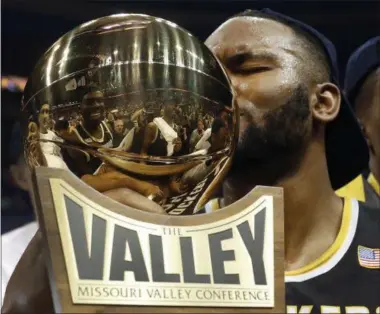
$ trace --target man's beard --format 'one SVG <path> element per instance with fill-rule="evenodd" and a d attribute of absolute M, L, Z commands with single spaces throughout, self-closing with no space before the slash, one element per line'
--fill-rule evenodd
<path fill-rule="evenodd" d="M 245 173 L 244 177 L 251 176 L 254 181 L 258 181 L 257 184 L 273 185 L 280 179 L 282 179 L 295 173 L 298 169 L 302 160 L 307 143 L 311 136 L 311 132 L 308 121 L 312 118 L 309 107 L 308 92 L 306 87 L 300 85 L 295 89 L 290 98 L 286 103 L 264 114 L 259 126 L 257 123 L 250 123 L 240 136 L 231 170 L 231 174 Z"/>

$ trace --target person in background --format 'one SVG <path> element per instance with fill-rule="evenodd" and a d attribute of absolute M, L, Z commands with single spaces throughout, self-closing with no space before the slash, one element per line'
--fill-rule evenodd
<path fill-rule="evenodd" d="M 123 118 L 122 121 L 123 119 L 124 125 L 124 134 L 125 136 L 128 132 L 129 131 L 134 127 L 134 123 L 131 120 L 131 116 L 130 114 L 126 114 Z"/>
<path fill-rule="evenodd" d="M 380 36 L 369 40 L 357 49 L 350 57 L 346 67 L 345 86 L 345 92 L 350 103 L 355 111 L 356 115 L 359 120 L 369 148 L 370 159 L 369 162 L 369 175 L 361 174 L 348 184 L 336 192 L 341 196 L 350 196 L 368 204 L 369 206 L 380 209 L 380 104 Z"/>
<path fill-rule="evenodd" d="M 181 177 L 180 181 L 182 186 L 190 187 L 194 186 L 201 181 L 206 178 L 206 176 L 214 170 L 216 164 L 220 159 L 221 155 L 217 156 L 204 162 L 192 168 L 184 173 Z M 210 146 L 209 148 L 204 150 L 204 152 L 198 151 L 199 153 L 208 154 L 212 154 L 221 150 L 226 147 L 226 142 L 228 138 L 228 128 L 227 124 L 224 120 L 220 118 L 214 119 L 211 127 Z"/>
<path fill-rule="evenodd" d="M 144 139 L 140 153 L 144 155 L 155 156 L 172 156 L 177 154 L 182 149 L 182 142 L 178 134 L 179 126 L 175 122 L 175 114 L 177 106 L 174 101 L 170 100 L 163 104 L 162 117 L 155 117 L 152 122 L 148 124 L 145 130 Z"/>
<path fill-rule="evenodd" d="M 113 147 L 118 147 L 124 138 L 125 137 L 124 128 L 124 121 L 121 119 L 117 119 L 113 121 Z"/>
<path fill-rule="evenodd" d="M 197 123 L 197 127 L 192 133 L 190 139 L 190 150 L 192 153 L 195 149 L 196 144 L 197 144 L 202 137 L 205 129 L 203 121 L 200 118 Z"/>
<path fill-rule="evenodd" d="M 205 118 L 209 122 L 204 122 L 205 126 L 209 124 L 210 122 L 210 127 L 205 130 L 202 135 L 198 142 L 196 143 L 194 151 L 201 151 L 199 150 L 209 149 L 211 145 L 210 141 L 211 133 L 211 128 L 213 123 L 213 119 L 209 114 L 205 114 Z M 228 117 L 228 114 L 225 108 L 222 108 L 217 114 L 217 118 L 218 118 L 222 119 L 225 123 L 226 127 L 229 129 L 231 124 Z"/>
<path fill-rule="evenodd" d="M 107 115 L 106 119 L 108 123 L 113 123 L 115 121 L 114 114 L 113 116 L 112 112 L 109 112 Z"/>
<path fill-rule="evenodd" d="M 132 126 L 120 144 L 118 148 L 120 150 L 137 154 L 140 154 L 144 140 L 145 132 L 146 128 L 148 124 L 148 116 L 149 112 L 147 112 L 144 108 L 138 110 L 132 114 L 131 119 Z"/>
<path fill-rule="evenodd" d="M 173 177 L 169 184 L 171 190 L 178 194 L 184 193 L 188 188 L 192 188 L 201 181 L 205 179 L 215 168 L 216 164 L 220 161 L 222 155 L 214 155 L 212 158 L 207 160 L 188 170 L 184 173 Z M 228 137 L 228 129 L 225 121 L 220 118 L 215 118 L 211 127 L 210 147 L 192 153 L 192 155 L 200 154 L 205 155 L 214 153 L 225 148 L 226 141 Z"/>
<path fill-rule="evenodd" d="M 55 143 L 50 141 L 59 142 L 63 142 L 62 138 L 61 138 L 54 132 L 50 129 L 51 123 L 51 113 L 49 104 L 42 104 L 38 117 L 39 136 L 39 140 L 44 140 L 47 142 L 41 141 L 40 143 L 42 151 L 46 160 L 47 166 L 51 167 L 55 167 L 59 168 L 68 169 L 66 164 L 63 159 L 61 152 L 61 148 Z"/>
<path fill-rule="evenodd" d="M 190 138 L 189 137 L 189 133 L 186 125 L 184 124 L 179 124 L 178 127 L 178 137 L 181 143 L 181 147 L 179 151 L 175 154 L 178 156 L 180 156 L 185 155 L 189 153 L 189 142 Z"/>
<path fill-rule="evenodd" d="M 20 126 L 17 122 L 12 131 L 9 150 L 9 159 L 14 161 L 2 174 L 1 223 L 1 228 L 2 234 L 1 238 L 2 256 L 2 301 L 4 296 L 6 286 L 13 271 L 20 258 L 28 244 L 36 232 L 38 228 L 35 218 L 29 192 L 29 180 L 30 173 L 23 156 L 23 147 L 21 143 Z"/>

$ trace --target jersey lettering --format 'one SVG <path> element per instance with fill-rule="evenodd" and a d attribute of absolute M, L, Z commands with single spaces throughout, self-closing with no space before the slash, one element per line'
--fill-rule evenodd
<path fill-rule="evenodd" d="M 340 308 L 339 306 L 330 306 L 322 305 L 321 308 L 321 314 L 339 314 L 341 313 Z"/>
<path fill-rule="evenodd" d="M 349 314 L 365 314 L 370 313 L 368 308 L 363 306 L 347 306 L 346 309 L 346 313 Z"/>
<path fill-rule="evenodd" d="M 348 306 L 344 307 L 328 305 L 322 305 L 320 308 L 320 313 L 323 314 L 369 314 L 370 310 L 365 306 Z M 309 305 L 304 305 L 300 306 L 292 305 L 288 305 L 287 308 L 287 314 L 311 314 L 314 307 L 315 306 Z M 376 314 L 380 314 L 380 307 L 377 307 L 375 311 Z"/>

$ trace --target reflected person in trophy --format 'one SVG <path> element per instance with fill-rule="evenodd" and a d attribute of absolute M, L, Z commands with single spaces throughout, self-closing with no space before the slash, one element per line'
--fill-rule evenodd
<path fill-rule="evenodd" d="M 202 137 L 204 133 L 205 129 L 204 128 L 204 123 L 202 119 L 198 119 L 197 126 L 197 128 L 196 129 L 192 131 L 190 139 L 190 150 L 192 153 L 195 149 L 195 147 L 198 142 Z"/>
<path fill-rule="evenodd" d="M 113 121 L 112 120 L 113 126 L 113 147 L 118 147 L 124 138 L 125 137 L 124 130 L 124 121 L 121 119 L 117 119 Z"/>
<path fill-rule="evenodd" d="M 105 121 L 104 94 L 98 90 L 94 90 L 84 95 L 81 105 L 81 113 L 83 117 L 83 121 L 76 126 L 73 130 L 73 140 L 86 145 L 93 145 L 110 148 L 112 145 L 113 135 L 109 127 Z"/>
<path fill-rule="evenodd" d="M 174 122 L 175 108 L 175 102 L 168 102 L 164 103 L 162 110 L 162 117 L 157 117 L 153 119 L 153 122 L 149 123 L 146 128 L 142 148 L 140 153 L 143 155 L 160 156 L 173 156 L 181 150 L 182 144 L 177 132 L 179 128 Z"/>
<path fill-rule="evenodd" d="M 133 113 L 131 117 L 131 121 L 134 125 L 124 138 L 118 147 L 116 148 L 126 152 L 129 152 L 137 154 L 141 153 L 144 141 L 146 130 L 147 124 L 148 126 L 147 116 L 149 113 L 146 108 L 142 108 Z"/>
<path fill-rule="evenodd" d="M 39 117 L 38 116 L 39 124 L 39 138 L 42 151 L 46 160 L 47 166 L 60 168 L 69 170 L 65 162 L 64 162 L 60 147 L 54 142 L 63 142 L 62 138 L 61 138 L 54 132 L 50 128 L 52 124 L 51 119 L 50 104 L 43 104 L 40 110 Z"/>
<path fill-rule="evenodd" d="M 131 205 L 135 203 L 129 201 L 131 194 L 135 191 L 147 197 L 152 195 L 158 197 L 161 192 L 159 188 L 152 184 L 136 179 L 131 176 L 122 173 L 109 165 L 105 164 L 98 158 L 88 153 L 84 150 L 74 150 L 69 148 L 67 151 L 69 156 L 70 169 L 86 183 L 100 192 L 126 205 Z M 65 140 L 72 144 L 79 144 L 95 148 L 101 147 L 108 148 L 113 148 L 113 135 L 108 124 L 104 121 L 104 96 L 102 92 L 96 90 L 86 94 L 83 98 L 81 105 L 81 112 L 83 119 L 70 133 L 66 133 Z M 159 207 L 155 207 L 155 211 Z"/>
<path fill-rule="evenodd" d="M 63 132 L 62 135 L 65 141 L 69 143 L 93 147 L 112 147 L 113 135 L 104 119 L 104 98 L 103 93 L 97 90 L 94 90 L 84 95 L 80 106 L 81 114 L 84 119 L 68 132 Z M 68 149 L 67 152 L 70 157 L 70 168 L 74 173 L 80 177 L 87 175 L 91 175 L 96 173 L 102 163 L 99 159 L 83 151 Z"/>
<path fill-rule="evenodd" d="M 221 155 L 214 155 L 212 159 L 207 160 L 187 171 L 183 175 L 176 177 L 171 180 L 170 185 L 171 189 L 179 194 L 188 188 L 195 186 L 199 182 L 206 178 L 209 173 L 214 170 L 216 163 L 220 161 Z M 194 155 L 203 154 L 203 155 L 216 153 L 224 148 L 228 139 L 228 128 L 226 122 L 220 118 L 215 118 L 211 127 L 210 146 L 206 149 L 200 150 L 191 154 Z"/>
<path fill-rule="evenodd" d="M 46 165 L 47 163 L 46 159 L 39 141 L 40 137 L 39 127 L 37 123 L 32 121 L 31 120 L 28 124 L 27 138 L 26 151 L 27 152 L 26 157 L 27 164 L 30 166 Z"/>

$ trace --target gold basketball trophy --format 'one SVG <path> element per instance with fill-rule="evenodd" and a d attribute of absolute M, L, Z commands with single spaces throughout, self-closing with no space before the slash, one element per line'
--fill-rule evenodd
<path fill-rule="evenodd" d="M 85 23 L 63 36 L 44 54 L 27 83 L 22 106 L 24 121 L 26 159 L 33 172 L 34 202 L 39 224 L 46 240 L 49 256 L 47 267 L 56 312 L 69 313 L 182 313 L 285 313 L 283 246 L 283 205 L 281 188 L 257 187 L 244 198 L 218 211 L 209 211 L 207 204 L 217 193 L 232 161 L 238 132 L 238 113 L 229 81 L 223 68 L 207 47 L 185 30 L 170 21 L 140 14 L 117 14 Z"/>

